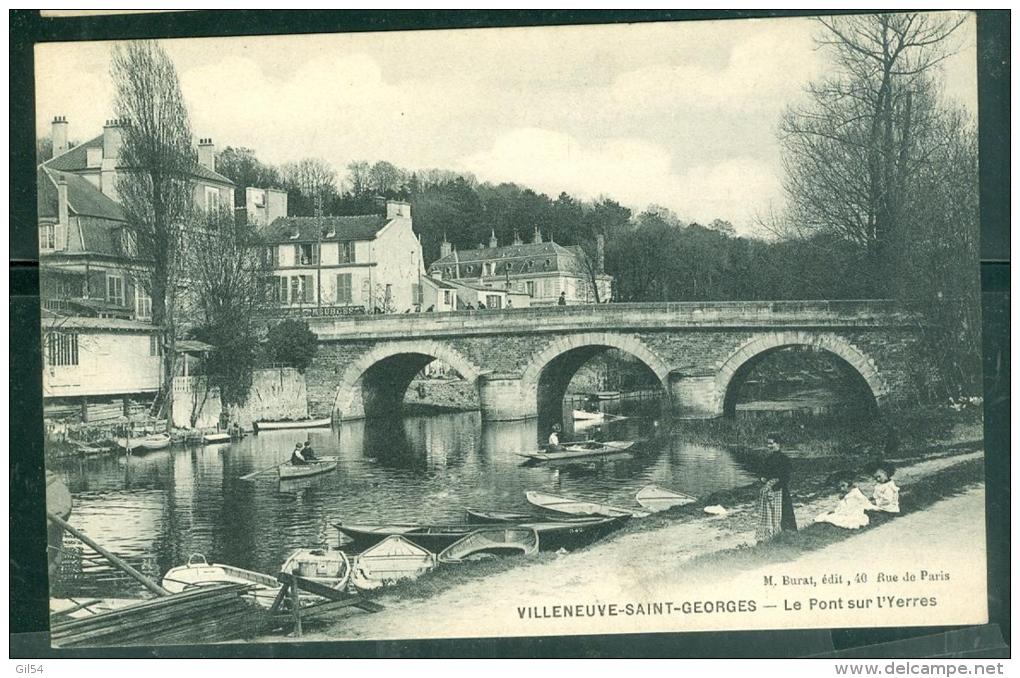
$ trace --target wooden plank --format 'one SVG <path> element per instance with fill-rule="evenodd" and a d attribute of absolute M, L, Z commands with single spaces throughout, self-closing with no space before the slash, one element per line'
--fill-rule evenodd
<path fill-rule="evenodd" d="M 344 599 L 346 595 L 344 592 L 306 578 L 284 572 L 280 572 L 277 576 L 277 579 L 284 584 L 291 584 L 296 581 L 300 587 L 302 591 L 314 594 L 330 600 L 336 601 Z"/>
<path fill-rule="evenodd" d="M 276 614 L 280 609 L 289 592 L 290 584 L 284 581 L 284 584 L 278 593 L 269 611 L 270 615 Z"/>

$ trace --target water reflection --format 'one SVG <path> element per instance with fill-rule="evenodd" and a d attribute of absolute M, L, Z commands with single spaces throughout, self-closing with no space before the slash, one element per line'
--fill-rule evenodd
<path fill-rule="evenodd" d="M 464 507 L 526 510 L 525 490 L 542 490 L 635 507 L 635 493 L 649 482 L 699 496 L 752 481 L 735 456 L 721 447 L 690 444 L 679 434 L 651 439 L 635 453 L 578 464 L 527 465 L 518 453 L 533 451 L 542 433 L 535 421 L 482 423 L 478 413 L 458 413 L 390 421 L 348 422 L 335 429 L 265 432 L 232 444 L 157 452 L 145 456 L 93 458 L 54 467 L 75 495 L 72 522 L 111 550 L 154 575 L 184 562 L 192 552 L 204 553 L 210 560 L 273 573 L 293 548 L 324 544 L 339 545 L 334 523 L 399 521 L 462 522 Z M 239 477 L 286 460 L 295 443 L 309 438 L 319 456 L 340 456 L 339 470 L 322 476 L 281 482 L 273 471 L 244 482 Z M 79 577 L 60 579 L 65 591 L 125 596 L 132 585 L 102 566 L 83 566 Z M 658 429 L 650 419 L 634 417 L 604 427 L 602 435 L 613 438 L 650 438 Z"/>

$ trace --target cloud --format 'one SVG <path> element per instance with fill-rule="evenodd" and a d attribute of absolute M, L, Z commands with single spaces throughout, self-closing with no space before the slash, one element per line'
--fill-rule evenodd
<path fill-rule="evenodd" d="M 521 127 L 501 135 L 489 150 L 461 158 L 458 169 L 473 172 L 482 180 L 524 183 L 553 196 L 563 191 L 589 200 L 605 193 L 638 211 L 653 203 L 668 207 L 685 218 L 705 223 L 717 218 L 731 221 L 740 232 L 754 232 L 753 218 L 757 210 L 782 199 L 780 184 L 770 164 L 748 157 L 729 159 L 713 164 L 688 167 L 678 171 L 674 166 L 670 153 L 661 146 L 637 138 L 614 138 L 592 143 L 553 130 Z"/>

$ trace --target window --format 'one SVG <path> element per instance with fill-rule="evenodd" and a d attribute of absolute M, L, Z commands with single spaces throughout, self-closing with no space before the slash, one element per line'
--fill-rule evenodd
<path fill-rule="evenodd" d="M 336 275 L 336 302 L 339 304 L 349 304 L 353 302 L 352 293 L 352 276 L 349 272 Z"/>
<path fill-rule="evenodd" d="M 339 263 L 343 264 L 346 263 L 355 263 L 355 242 L 347 242 L 340 242 L 338 249 Z"/>
<path fill-rule="evenodd" d="M 119 232 L 120 250 L 123 255 L 128 256 L 136 256 L 137 252 L 135 234 L 123 227 Z"/>
<path fill-rule="evenodd" d="M 535 295 L 535 281 L 526 281 L 526 293 L 532 297 L 536 296 Z"/>
<path fill-rule="evenodd" d="M 301 276 L 302 283 L 303 301 L 307 303 L 316 301 L 314 288 L 313 285 L 313 276 L 309 275 Z"/>
<path fill-rule="evenodd" d="M 384 298 L 387 304 L 391 302 L 393 295 L 393 284 L 385 284 L 385 294 Z"/>
<path fill-rule="evenodd" d="M 443 293 L 443 302 L 446 306 L 451 304 L 451 294 L 449 290 L 444 290 Z"/>
<path fill-rule="evenodd" d="M 106 280 L 107 290 L 107 295 L 106 297 L 108 302 L 123 306 L 125 302 L 124 299 L 124 282 L 122 277 L 118 276 L 107 276 Z"/>
<path fill-rule="evenodd" d="M 422 286 L 417 283 L 412 283 L 412 302 L 419 305 L 423 305 L 422 290 Z"/>
<path fill-rule="evenodd" d="M 154 335 L 150 335 L 149 348 L 149 356 L 158 356 L 162 354 L 162 347 L 158 335 L 152 334 Z"/>
<path fill-rule="evenodd" d="M 292 276 L 290 279 L 290 292 L 289 299 L 290 303 L 299 303 L 301 299 L 301 276 Z"/>
<path fill-rule="evenodd" d="M 280 276 L 276 278 L 276 286 L 274 294 L 274 301 L 281 303 L 287 303 L 288 295 L 287 297 L 288 282 L 287 277 Z"/>
<path fill-rule="evenodd" d="M 220 205 L 220 190 L 214 187 L 206 186 L 205 189 L 205 207 L 207 214 L 212 215 L 216 214 L 218 212 Z"/>
<path fill-rule="evenodd" d="M 61 276 L 56 279 L 56 294 L 58 298 L 75 298 L 84 297 L 84 278 L 77 276 Z"/>
<path fill-rule="evenodd" d="M 500 309 L 502 306 L 502 297 L 499 295 L 486 295 L 486 305 L 488 309 Z"/>
<path fill-rule="evenodd" d="M 78 365 L 78 335 L 71 333 L 50 333 L 47 338 L 47 363 L 51 366 L 69 366 Z"/>
<path fill-rule="evenodd" d="M 145 290 L 140 287 L 135 287 L 135 311 L 136 319 L 143 320 L 149 320 L 152 316 L 152 301 L 151 297 Z"/>
<path fill-rule="evenodd" d="M 318 263 L 319 253 L 318 243 L 307 243 L 298 245 L 298 251 L 299 263 L 302 265 L 315 265 Z"/>
<path fill-rule="evenodd" d="M 40 224 L 39 229 L 39 246 L 40 250 L 52 250 L 56 249 L 56 224 Z"/>

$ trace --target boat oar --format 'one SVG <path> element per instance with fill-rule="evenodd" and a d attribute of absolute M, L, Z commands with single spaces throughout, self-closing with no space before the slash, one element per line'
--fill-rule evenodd
<path fill-rule="evenodd" d="M 290 458 L 284 461 L 267 468 L 257 471 L 250 473 L 240 477 L 239 480 L 245 481 L 246 480 L 250 480 L 257 476 L 262 474 L 266 472 L 274 470 L 290 462 Z"/>

